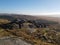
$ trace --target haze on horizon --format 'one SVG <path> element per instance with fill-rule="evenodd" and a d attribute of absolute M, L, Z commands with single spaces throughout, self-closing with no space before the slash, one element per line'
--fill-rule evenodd
<path fill-rule="evenodd" d="M 0 0 L 0 13 L 9 13 L 22 14 L 26 14 L 31 15 L 29 14 L 34 15 L 38 15 L 38 16 L 42 15 L 46 16 L 44 15 L 56 17 L 60 17 L 60 0 Z"/>

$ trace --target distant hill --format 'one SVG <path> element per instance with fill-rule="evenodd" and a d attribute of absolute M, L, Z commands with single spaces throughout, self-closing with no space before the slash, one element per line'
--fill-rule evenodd
<path fill-rule="evenodd" d="M 60 18 L 59 17 L 55 17 L 43 16 L 37 16 L 38 18 L 46 20 L 58 22 L 60 25 Z"/>
<path fill-rule="evenodd" d="M 0 19 L 3 19 L 12 20 L 16 19 L 14 17 L 7 15 L 0 15 Z"/>
<path fill-rule="evenodd" d="M 40 21 L 42 24 L 42 22 L 47 23 L 54 23 L 59 22 L 58 19 L 59 18 L 48 17 L 44 16 L 46 17 L 42 16 L 33 16 L 20 14 L 0 14 L 0 19 L 6 19 L 12 21 L 16 19 L 20 19 L 29 20 L 33 20 Z"/>
<path fill-rule="evenodd" d="M 13 20 L 17 18 L 18 19 L 36 19 L 36 17 L 32 16 L 25 15 L 19 14 L 21 15 L 17 14 L 0 14 L 0 19 L 4 19 Z"/>

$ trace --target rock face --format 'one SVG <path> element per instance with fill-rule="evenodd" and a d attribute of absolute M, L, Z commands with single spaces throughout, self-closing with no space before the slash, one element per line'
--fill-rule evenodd
<path fill-rule="evenodd" d="M 16 38 L 4 37 L 5 38 L 1 38 L 0 41 L 0 45 L 33 45 L 31 44 L 26 42 L 18 38 Z"/>
<path fill-rule="evenodd" d="M 30 23 L 28 24 L 30 28 L 48 28 L 51 24 L 52 26 L 53 22 L 42 20 L 28 20 L 20 19 L 16 19 L 6 24 L 0 24 L 0 28 L 9 29 L 11 29 L 16 28 L 17 30 L 17 28 L 20 29 L 22 28 L 24 23 Z M 54 24 L 56 24 L 55 22 Z"/>

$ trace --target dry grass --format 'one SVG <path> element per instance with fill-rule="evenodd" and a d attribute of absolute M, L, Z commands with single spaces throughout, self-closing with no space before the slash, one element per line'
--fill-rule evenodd
<path fill-rule="evenodd" d="M 29 35 L 27 31 L 27 28 L 21 28 L 23 29 L 12 30 L 8 30 L 0 29 L 0 37 L 9 36 L 13 36 L 22 37 L 20 38 L 28 42 L 33 44 L 34 45 L 58 45 L 56 44 L 50 43 L 43 41 L 39 39 L 37 39 L 33 36 Z M 40 30 L 40 31 L 44 36 L 44 32 L 45 33 L 47 32 L 44 30 L 49 30 L 49 28 L 42 28 L 38 29 L 38 28 L 35 30 Z M 34 32 L 37 33 L 37 32 L 38 31 Z M 32 34 L 33 34 L 33 33 L 32 32 Z"/>
<path fill-rule="evenodd" d="M 22 39 L 26 41 L 35 45 L 56 45 L 58 44 L 48 43 L 43 41 L 39 39 L 35 39 L 33 36 L 29 35 L 25 32 L 27 30 L 24 28 L 22 29 L 14 30 L 10 30 L 8 31 L 15 34 L 13 35 L 16 35 L 18 37 L 22 37 Z"/>
<path fill-rule="evenodd" d="M 8 23 L 11 22 L 6 19 L 0 19 L 0 24 L 3 24 Z"/>

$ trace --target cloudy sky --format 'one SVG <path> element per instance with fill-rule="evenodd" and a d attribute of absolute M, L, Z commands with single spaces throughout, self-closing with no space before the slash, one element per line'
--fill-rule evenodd
<path fill-rule="evenodd" d="M 53 16 L 51 15 L 55 16 L 58 16 L 59 18 L 60 10 L 60 0 L 0 0 L 0 13 L 12 13 L 25 14 L 38 15 L 48 15 Z"/>

